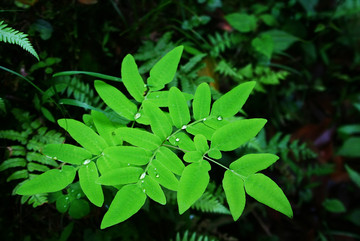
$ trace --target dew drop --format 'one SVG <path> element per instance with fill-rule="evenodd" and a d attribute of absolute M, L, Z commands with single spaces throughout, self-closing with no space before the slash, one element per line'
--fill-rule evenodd
<path fill-rule="evenodd" d="M 103 157 L 105 155 L 103 151 L 101 154 Z"/>
<path fill-rule="evenodd" d="M 206 121 L 208 119 L 204 118 L 203 117 L 203 121 Z"/>
<path fill-rule="evenodd" d="M 176 138 L 175 141 L 178 142 L 181 140 L 178 138 Z"/>
<path fill-rule="evenodd" d="M 187 128 L 186 124 L 185 126 L 184 124 L 181 128 L 182 130 L 183 128 L 183 130 Z"/>
<path fill-rule="evenodd" d="M 141 114 L 140 113 L 136 113 L 134 117 L 135 120 L 140 118 L 141 116 Z"/>
<path fill-rule="evenodd" d="M 145 178 L 146 174 L 145 172 L 141 174 L 140 179 L 141 180 Z"/>
<path fill-rule="evenodd" d="M 223 119 L 220 115 L 219 117 L 218 115 L 217 120 L 221 121 Z"/>
<path fill-rule="evenodd" d="M 80 199 L 81 198 L 81 194 L 79 192 L 76 196 L 77 199 Z"/>
<path fill-rule="evenodd" d="M 146 191 L 144 188 L 143 190 L 144 194 Z"/>
<path fill-rule="evenodd" d="M 84 165 L 86 165 L 90 163 L 92 161 L 88 159 L 84 161 L 83 164 Z"/>
<path fill-rule="evenodd" d="M 144 183 L 144 180 L 142 180 L 141 183 Z"/>
<path fill-rule="evenodd" d="M 68 200 L 69 198 L 70 197 L 65 197 L 65 200 Z"/>
<path fill-rule="evenodd" d="M 144 88 L 148 87 L 146 86 L 148 85 L 144 84 Z"/>
<path fill-rule="evenodd" d="M 126 164 L 129 166 L 130 166 L 130 163 Z"/>
<path fill-rule="evenodd" d="M 71 192 L 75 192 L 74 188 L 73 190 L 72 188 Z"/>
<path fill-rule="evenodd" d="M 53 160 L 58 160 L 58 158 L 57 157 L 53 157 Z"/>
<path fill-rule="evenodd" d="M 67 208 L 67 205 L 62 206 L 65 208 Z"/>
<path fill-rule="evenodd" d="M 154 177 L 159 178 L 159 174 L 155 174 L 157 175 Z"/>
<path fill-rule="evenodd" d="M 154 170 L 157 170 L 157 168 L 154 168 Z"/>

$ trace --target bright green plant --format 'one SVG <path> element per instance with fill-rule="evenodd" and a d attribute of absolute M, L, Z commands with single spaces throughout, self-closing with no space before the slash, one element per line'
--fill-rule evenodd
<path fill-rule="evenodd" d="M 225 174 L 222 182 L 229 208 L 234 220 L 240 217 L 245 207 L 246 193 L 260 202 L 290 217 L 293 215 L 290 204 L 283 192 L 270 178 L 258 172 L 267 168 L 278 159 L 277 155 L 262 153 L 245 155 L 231 163 L 228 168 L 221 163 L 222 152 L 233 151 L 256 136 L 266 123 L 266 119 L 245 119 L 235 116 L 241 109 L 255 86 L 255 82 L 247 82 L 236 87 L 212 103 L 210 87 L 206 82 L 198 85 L 194 96 L 181 92 L 176 86 L 167 91 L 162 89 L 174 78 L 183 50 L 181 46 L 175 48 L 160 59 L 151 69 L 145 85 L 132 55 L 127 55 L 123 60 L 121 70 L 123 84 L 134 100 L 130 100 L 126 95 L 116 88 L 98 79 L 94 84 L 97 92 L 106 105 L 128 122 L 124 125 L 113 122 L 102 112 L 93 110 L 90 115 L 86 115 L 87 123 L 92 123 L 90 127 L 79 121 L 72 119 L 59 119 L 58 124 L 68 132 L 81 147 L 69 144 L 50 144 L 44 147 L 42 151 L 46 156 L 62 162 L 60 168 L 50 170 L 25 183 L 17 190 L 17 194 L 28 195 L 60 191 L 73 182 L 77 173 L 82 191 L 94 205 L 101 207 L 104 202 L 103 186 L 116 188 L 117 192 L 101 223 L 101 228 L 106 228 L 124 221 L 139 211 L 148 198 L 163 205 L 167 202 L 162 187 L 176 192 L 179 214 L 184 213 L 203 195 L 210 181 L 209 171 L 212 165 L 217 165 L 225 169 Z M 191 105 L 186 101 L 192 99 Z"/>
<path fill-rule="evenodd" d="M 39 60 L 39 57 L 35 50 L 28 39 L 28 35 L 12 28 L 7 26 L 3 21 L 0 21 L 0 42 L 9 43 L 10 43 L 18 45 L 30 53 Z"/>

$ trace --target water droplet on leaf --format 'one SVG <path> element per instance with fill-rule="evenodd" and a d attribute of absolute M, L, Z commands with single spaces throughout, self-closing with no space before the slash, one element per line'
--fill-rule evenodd
<path fill-rule="evenodd" d="M 185 126 L 184 124 L 181 129 L 183 129 L 183 130 L 187 128 L 186 124 Z"/>
<path fill-rule="evenodd" d="M 88 159 L 84 161 L 83 164 L 84 165 L 86 165 L 90 163 L 92 161 Z"/>
<path fill-rule="evenodd" d="M 141 114 L 140 113 L 136 113 L 134 117 L 135 120 L 140 118 L 141 116 Z"/>
<path fill-rule="evenodd" d="M 144 188 L 143 190 L 144 194 L 146 191 Z"/>
<path fill-rule="evenodd" d="M 140 180 L 145 178 L 146 174 L 145 172 L 141 174 L 140 179 Z"/>
<path fill-rule="evenodd" d="M 154 177 L 159 178 L 159 174 L 155 174 L 157 175 Z"/>
<path fill-rule="evenodd" d="M 178 138 L 176 138 L 175 141 L 178 142 L 181 140 Z"/>
<path fill-rule="evenodd" d="M 223 119 L 220 115 L 219 117 L 218 115 L 217 120 L 221 121 Z"/>
<path fill-rule="evenodd" d="M 203 121 L 206 121 L 208 119 L 204 118 L 203 117 Z"/>

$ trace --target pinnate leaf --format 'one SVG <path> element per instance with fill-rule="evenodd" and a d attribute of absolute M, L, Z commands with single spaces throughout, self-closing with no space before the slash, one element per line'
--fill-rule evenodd
<path fill-rule="evenodd" d="M 150 77 L 147 79 L 147 83 L 149 87 L 152 91 L 159 90 L 163 88 L 164 88 L 165 84 L 170 83 L 173 79 L 175 75 L 182 53 L 183 49 L 183 45 L 175 48 L 169 52 L 156 63 L 152 68 L 149 73 Z"/>
<path fill-rule="evenodd" d="M 265 153 L 263 154 L 248 154 L 243 156 L 232 163 L 230 165 L 230 169 L 234 170 L 238 173 L 244 176 L 248 176 L 257 172 L 263 170 L 267 168 L 274 163 L 279 159 L 279 157 L 273 154 Z"/>
<path fill-rule="evenodd" d="M 145 86 L 144 82 L 141 76 L 138 71 L 138 68 L 134 59 L 132 55 L 128 54 L 123 60 L 121 67 L 121 72 L 122 80 L 126 88 L 130 94 L 136 101 L 141 102 L 142 102 L 144 98 Z"/>
<path fill-rule="evenodd" d="M 240 120 L 236 121 L 224 126 L 217 130 L 215 132 L 212 137 L 211 142 L 211 147 L 218 149 L 222 151 L 229 151 L 233 150 L 237 148 L 251 139 L 256 136 L 263 127 L 267 121 L 264 119 L 257 119 L 248 119 Z"/>
<path fill-rule="evenodd" d="M 260 173 L 259 173 L 248 176 L 245 180 L 245 187 L 246 193 L 258 201 L 282 213 L 291 218 L 292 218 L 293 214 L 291 206 L 288 200 L 283 192 L 278 185 L 274 182 L 268 177 Z"/>
<path fill-rule="evenodd" d="M 129 120 L 135 120 L 135 115 L 137 112 L 137 106 L 132 102 L 120 91 L 116 88 L 102 81 L 98 80 L 96 80 L 94 84 L 96 90 L 103 101 L 113 110 L 119 115 L 124 117 Z"/>
<path fill-rule="evenodd" d="M 101 223 L 101 230 L 124 221 L 126 220 L 139 211 L 144 204 L 146 200 L 146 195 L 138 185 L 134 184 L 130 184 L 123 187 L 118 191 L 113 200 Z"/>
<path fill-rule="evenodd" d="M 119 168 L 111 170 L 102 175 L 98 178 L 96 182 L 100 184 L 107 185 L 117 185 L 135 183 L 138 181 L 142 173 L 144 172 L 142 168 L 136 167 L 125 167 L 123 168 Z"/>
<path fill-rule="evenodd" d="M 235 222 L 239 217 L 240 217 L 244 209 L 246 201 L 244 186 L 244 183 L 242 179 L 233 172 L 229 170 L 228 169 L 225 173 L 224 177 L 222 182 L 226 197 L 227 201 L 229 205 L 230 211 Z"/>
<path fill-rule="evenodd" d="M 154 150 L 160 146 L 162 142 L 160 138 L 157 136 L 144 130 L 137 128 L 121 127 L 115 130 L 116 135 L 119 135 L 125 141 L 135 146 L 141 147 L 150 150 Z"/>
<path fill-rule="evenodd" d="M 92 154 L 87 150 L 83 148 L 79 147 L 69 144 L 48 144 L 42 150 L 43 154 L 56 160 L 62 161 L 63 162 L 77 165 L 81 165 L 82 164 L 84 160 L 92 158 Z"/>
<path fill-rule="evenodd" d="M 239 85 L 228 92 L 222 96 L 217 100 L 214 102 L 212 107 L 211 114 L 213 116 L 225 118 L 223 117 L 229 117 L 233 116 L 240 111 L 243 106 L 248 98 L 250 94 L 255 86 L 256 82 L 255 81 L 251 81 Z"/>
<path fill-rule="evenodd" d="M 96 166 L 94 162 L 92 161 L 80 167 L 79 172 L 78 171 L 80 185 L 83 191 L 89 200 L 95 205 L 99 207 L 103 205 L 104 200 L 104 196 L 101 185 L 95 182 L 98 178 L 98 171 Z"/>
<path fill-rule="evenodd" d="M 71 166 L 64 165 L 61 170 L 57 169 L 52 169 L 39 175 L 32 179 L 23 183 L 16 191 L 17 194 L 22 195 L 32 195 L 36 194 L 54 192 L 59 191 L 63 189 L 68 185 L 73 182 L 76 172 L 75 168 Z"/>
<path fill-rule="evenodd" d="M 146 116 L 150 119 L 150 124 L 152 132 L 159 137 L 162 141 L 166 139 L 172 132 L 172 126 L 171 124 L 162 110 L 155 105 L 153 104 L 149 101 L 144 101 L 143 104 L 144 112 Z"/>
<path fill-rule="evenodd" d="M 180 179 L 178 192 L 177 197 L 178 205 L 180 214 L 184 213 L 187 210 L 200 198 L 205 191 L 208 184 L 209 183 L 208 164 L 205 160 L 201 162 L 193 163 L 185 167 L 185 168 Z"/>
<path fill-rule="evenodd" d="M 195 120 L 199 120 L 209 116 L 210 111 L 211 99 L 211 92 L 208 84 L 206 83 L 202 83 L 197 87 L 192 105 L 193 107 L 193 115 Z"/>
<path fill-rule="evenodd" d="M 190 121 L 190 113 L 185 99 L 181 91 L 177 88 L 176 87 L 172 87 L 169 92 L 169 100 L 168 98 L 169 106 L 169 112 L 172 120 L 175 127 L 180 128 L 189 123 Z"/>
<path fill-rule="evenodd" d="M 82 146 L 93 154 L 97 155 L 101 153 L 103 149 L 107 147 L 108 146 L 104 139 L 94 132 L 92 129 L 81 122 L 71 119 L 60 119 L 59 121 L 58 119 L 58 124 L 68 132 L 75 141 L 76 141 Z"/>

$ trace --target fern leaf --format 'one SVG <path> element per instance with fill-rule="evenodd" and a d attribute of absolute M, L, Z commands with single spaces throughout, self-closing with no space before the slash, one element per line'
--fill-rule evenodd
<path fill-rule="evenodd" d="M 182 239 L 180 234 L 179 231 L 176 235 L 175 241 L 215 241 L 218 239 L 211 238 L 205 235 L 202 235 L 198 236 L 195 232 L 190 235 L 188 230 L 187 229 L 184 233 Z M 173 239 L 170 239 L 170 241 L 173 241 Z"/>
<path fill-rule="evenodd" d="M 32 54 L 39 61 L 39 57 L 29 40 L 28 35 L 12 28 L 7 26 L 2 20 L 0 23 L 0 41 L 7 43 L 15 44 L 21 47 L 25 50 Z"/>
<path fill-rule="evenodd" d="M 27 138 L 29 134 L 28 132 L 19 132 L 12 130 L 4 130 L 0 131 L 0 139 L 4 139 L 16 141 L 20 142 L 21 144 L 25 144 L 27 142 Z"/>
<path fill-rule="evenodd" d="M 230 211 L 218 200 L 216 196 L 209 192 L 205 192 L 193 205 L 192 208 L 204 212 L 212 213 L 225 214 L 230 214 Z"/>
<path fill-rule="evenodd" d="M 0 112 L 6 113 L 6 107 L 4 99 L 0 97 Z"/>
<path fill-rule="evenodd" d="M 27 161 L 31 162 L 33 161 L 46 165 L 56 167 L 58 167 L 58 163 L 54 160 L 39 153 L 35 152 L 28 152 L 26 156 Z"/>
<path fill-rule="evenodd" d="M 236 68 L 234 67 L 229 63 L 224 60 L 221 60 L 218 64 L 215 69 L 216 72 L 218 72 L 223 75 L 231 77 L 237 79 L 243 79 L 241 75 L 238 74 Z"/>
<path fill-rule="evenodd" d="M 0 166 L 0 172 L 10 168 L 19 167 L 25 167 L 26 165 L 26 160 L 23 158 L 12 158 L 5 160 Z"/>
<path fill-rule="evenodd" d="M 28 178 L 29 174 L 27 170 L 25 168 L 24 170 L 20 170 L 13 173 L 8 177 L 6 181 L 8 182 L 14 180 L 20 179 L 24 179 Z"/>

